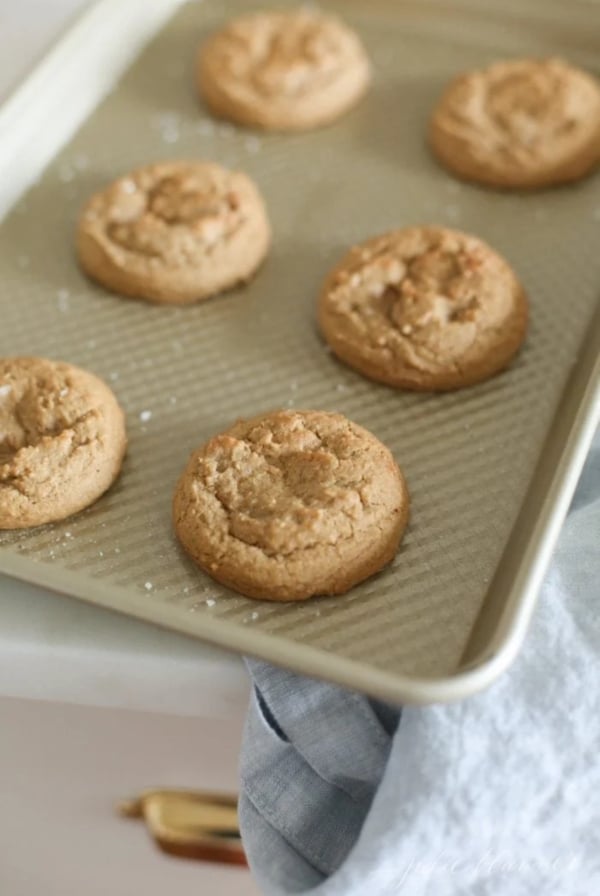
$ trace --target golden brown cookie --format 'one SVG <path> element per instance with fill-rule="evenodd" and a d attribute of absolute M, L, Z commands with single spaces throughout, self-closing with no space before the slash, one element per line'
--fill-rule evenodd
<path fill-rule="evenodd" d="M 173 510 L 175 528 L 180 541 L 196 563 L 216 580 L 250 597 L 281 601 L 302 600 L 316 595 L 339 594 L 383 568 L 395 555 L 409 515 L 409 497 L 402 475 L 389 450 L 367 431 L 339 414 L 317 411 L 278 411 L 241 421 L 197 450 L 191 457 L 175 491 Z"/>
<path fill-rule="evenodd" d="M 243 173 L 229 171 L 217 164 L 204 162 L 163 162 L 139 168 L 91 197 L 81 216 L 77 238 L 80 263 L 87 274 L 111 290 L 126 295 L 163 303 L 191 303 L 228 289 L 251 278 L 266 255 L 270 242 L 270 229 L 264 203 L 254 183 Z"/>
<path fill-rule="evenodd" d="M 367 89 L 371 77 L 368 59 L 357 35 L 336 18 L 308 9 L 290 11 L 254 13 L 235 19 L 209 39 L 200 51 L 198 63 L 198 86 L 203 97 L 215 114 L 241 124 L 279 131 L 295 131 L 315 128 L 336 119 L 357 102 Z"/>
<path fill-rule="evenodd" d="M 96 501 L 111 485 L 119 473 L 126 448 L 124 415 L 114 395 L 105 383 L 89 372 L 63 362 L 26 357 L 0 359 L 0 529 L 16 529 L 36 526 L 68 517 Z"/>
<path fill-rule="evenodd" d="M 401 388 L 432 391 L 452 390 L 484 380 L 506 367 L 525 337 L 528 309 L 524 290 L 507 262 L 480 239 L 460 232 L 437 227 L 413 227 L 384 234 L 351 249 L 327 278 L 320 297 L 318 314 L 322 332 L 337 357 L 370 378 Z"/>
<path fill-rule="evenodd" d="M 589 173 L 600 161 L 600 83 L 591 76 L 559 59 L 522 59 L 498 62 L 483 70 L 464 74 L 450 84 L 435 108 L 430 127 L 430 140 L 434 153 L 445 166 L 460 177 L 492 186 L 524 189 L 539 188 L 576 180 Z"/>

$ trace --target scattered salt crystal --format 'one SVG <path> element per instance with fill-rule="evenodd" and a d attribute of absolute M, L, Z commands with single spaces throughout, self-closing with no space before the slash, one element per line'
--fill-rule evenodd
<path fill-rule="evenodd" d="M 251 619 L 254 621 L 258 619 L 259 618 L 259 614 L 257 611 L 253 611 L 251 614 Z"/>
<path fill-rule="evenodd" d="M 336 390 L 340 392 L 344 392 L 347 390 L 347 386 L 343 383 L 338 383 L 336 386 Z"/>
<path fill-rule="evenodd" d="M 161 134 L 163 141 L 167 143 L 176 143 L 180 136 L 180 118 L 176 113 L 166 112 L 153 117 L 152 122 L 153 126 L 157 127 Z"/>
<path fill-rule="evenodd" d="M 212 598 L 210 598 L 206 600 L 206 604 L 208 607 L 212 607 L 215 606 L 216 602 L 216 600 Z"/>
<path fill-rule="evenodd" d="M 62 164 L 59 169 L 59 178 L 61 182 L 66 183 L 70 182 L 74 179 L 75 175 L 71 167 L 66 164 Z"/>
<path fill-rule="evenodd" d="M 62 288 L 58 290 L 57 295 L 57 302 L 58 310 L 62 312 L 67 312 L 69 309 L 69 299 L 70 295 L 67 289 Z"/>
<path fill-rule="evenodd" d="M 75 156 L 74 163 L 76 168 L 80 171 L 86 170 L 89 166 L 89 158 L 84 153 L 80 153 Z"/>
<path fill-rule="evenodd" d="M 119 378 L 119 376 L 118 372 L 114 372 L 114 371 L 109 374 L 109 379 L 114 382 L 115 380 L 116 382 Z"/>
<path fill-rule="evenodd" d="M 132 194 L 136 192 L 136 184 L 132 179 L 128 178 L 123 178 L 120 183 L 120 188 L 124 193 L 128 194 Z"/>
<path fill-rule="evenodd" d="M 450 219 L 455 221 L 459 219 L 461 214 L 460 207 L 454 204 L 448 204 L 444 209 L 446 216 Z"/>
<path fill-rule="evenodd" d="M 169 111 L 165 111 L 153 116 L 152 120 L 153 124 L 159 128 L 159 129 L 179 126 L 180 118 L 177 112 Z"/>
<path fill-rule="evenodd" d="M 9 395 L 12 391 L 12 387 L 9 383 L 4 385 L 0 386 L 0 399 L 5 397 Z"/>
<path fill-rule="evenodd" d="M 185 586 L 183 590 L 184 594 L 190 593 L 189 592 L 189 587 Z"/>
<path fill-rule="evenodd" d="M 153 413 L 149 410 L 143 410 L 139 415 L 141 422 L 148 422 L 151 418 Z"/>
<path fill-rule="evenodd" d="M 59 396 L 61 397 L 65 397 L 69 392 L 69 390 L 66 386 L 59 391 Z"/>
<path fill-rule="evenodd" d="M 144 586 L 147 591 L 151 591 L 153 588 L 153 584 L 149 581 L 147 582 L 146 582 Z"/>
<path fill-rule="evenodd" d="M 118 554 L 120 553 L 120 549 L 119 547 L 115 547 L 114 549 L 114 553 Z"/>
<path fill-rule="evenodd" d="M 104 557 L 104 553 L 103 551 L 99 551 L 98 553 L 100 557 Z"/>
<path fill-rule="evenodd" d="M 72 537 L 72 533 L 70 531 L 66 531 L 64 534 L 66 538 L 70 538 Z"/>
<path fill-rule="evenodd" d="M 245 141 L 245 146 L 249 153 L 256 153 L 260 150 L 262 145 L 262 141 L 257 137 L 248 137 Z"/>
<path fill-rule="evenodd" d="M 210 121 L 206 120 L 199 122 L 196 126 L 196 130 L 200 135 L 205 136 L 212 136 L 214 133 L 214 124 Z"/>
<path fill-rule="evenodd" d="M 171 404 L 176 404 L 177 402 L 177 397 L 175 396 L 171 396 L 169 400 Z"/>

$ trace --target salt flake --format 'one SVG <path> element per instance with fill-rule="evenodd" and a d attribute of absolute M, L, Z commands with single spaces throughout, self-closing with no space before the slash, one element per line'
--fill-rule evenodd
<path fill-rule="evenodd" d="M 62 288 L 57 291 L 57 302 L 58 310 L 62 312 L 67 312 L 69 309 L 69 300 L 70 294 L 67 289 Z"/>
<path fill-rule="evenodd" d="M 245 146 L 248 152 L 253 153 L 257 153 L 261 149 L 262 143 L 260 139 L 256 137 L 250 137 L 245 140 Z"/>

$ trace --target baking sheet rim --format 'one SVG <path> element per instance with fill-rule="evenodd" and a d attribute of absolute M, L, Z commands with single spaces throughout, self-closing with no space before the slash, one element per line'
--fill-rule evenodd
<path fill-rule="evenodd" d="M 129 591 L 88 580 L 83 574 L 56 569 L 51 566 L 22 558 L 0 547 L 0 573 L 165 627 L 242 653 L 253 654 L 305 674 L 312 674 L 393 702 L 424 704 L 462 699 L 490 685 L 510 664 L 519 652 L 537 600 L 539 588 L 600 416 L 600 358 L 594 363 L 593 331 L 588 337 L 588 373 L 579 362 L 563 395 L 549 433 L 556 429 L 556 422 L 567 409 L 574 418 L 561 446 L 555 444 L 550 434 L 546 443 L 558 451 L 556 466 L 543 494 L 537 496 L 541 509 L 529 526 L 522 561 L 515 572 L 496 627 L 489 641 L 452 675 L 427 679 L 365 668 L 356 661 L 331 656 L 324 651 L 221 620 L 195 617 L 172 606 L 150 604 Z M 11 179 L 0 179 L 0 217 L 4 214 L 40 173 L 110 89 L 144 45 L 186 0 L 134 0 L 124 7 L 120 0 L 99 0 L 75 20 L 0 109 L 0 170 L 11 162 Z M 78 65 L 82 74 L 105 62 L 108 49 L 100 42 L 88 43 L 102 25 L 110 27 L 113 42 L 110 71 L 95 83 L 82 102 L 61 123 L 59 112 L 66 116 L 64 98 Z M 21 153 L 32 125 L 51 109 L 57 113 L 55 130 L 44 145 L 38 144 Z M 113 27 L 127 15 L 145 26 L 128 40 L 132 29 Z M 48 78 L 49 72 L 70 72 L 70 78 Z M 565 407 L 566 399 L 579 397 L 577 405 Z M 488 602 L 485 598 L 478 619 L 485 615 Z M 120 43 L 114 48 L 114 34 L 118 34 Z M 577 389 L 572 380 L 584 379 Z M 14 160 L 18 157 L 20 165 L 15 173 Z M 505 563 L 505 551 L 497 569 Z"/>

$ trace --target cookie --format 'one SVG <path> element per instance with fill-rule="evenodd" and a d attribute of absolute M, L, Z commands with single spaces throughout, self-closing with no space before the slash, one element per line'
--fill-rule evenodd
<path fill-rule="evenodd" d="M 367 89 L 370 79 L 370 68 L 367 56 L 357 35 L 336 18 L 307 8 L 284 12 L 258 12 L 235 19 L 209 39 L 200 51 L 198 63 L 198 87 L 207 104 L 215 114 L 241 124 L 277 131 L 297 131 L 311 129 L 331 122 L 357 103 Z"/>
<path fill-rule="evenodd" d="M 120 294 L 162 303 L 192 303 L 231 288 L 250 279 L 266 256 L 270 242 L 270 228 L 264 203 L 254 183 L 243 173 L 229 171 L 217 164 L 204 162 L 163 162 L 139 168 L 91 197 L 80 218 L 77 240 L 80 263 L 86 273 L 107 288 Z"/>
<path fill-rule="evenodd" d="M 69 364 L 37 358 L 0 358 L 0 529 L 16 529 L 36 526 L 68 517 L 95 502 L 111 485 L 119 474 L 126 447 L 124 415 L 113 393 L 105 383 L 92 374 Z"/>
<path fill-rule="evenodd" d="M 464 74 L 452 82 L 442 96 L 433 114 L 430 127 L 430 141 L 434 152 L 443 165 L 461 178 L 500 188 L 534 189 L 574 181 L 588 174 L 600 161 L 600 83 L 591 76 L 559 59 L 522 59 L 498 62 L 483 70 Z"/>
<path fill-rule="evenodd" d="M 352 249 L 327 278 L 320 297 L 318 313 L 321 331 L 335 354 L 345 363 L 371 378 L 399 388 L 432 391 L 452 390 L 484 380 L 506 367 L 525 338 L 528 308 L 524 290 L 507 262 L 481 240 L 461 232 L 438 227 L 415 227 L 386 233 Z"/>
<path fill-rule="evenodd" d="M 182 544 L 195 562 L 214 579 L 248 596 L 276 601 L 298 601 L 317 595 L 340 594 L 381 569 L 395 556 L 409 515 L 409 498 L 403 477 L 389 450 L 367 431 L 339 414 L 319 411 L 277 411 L 239 422 L 198 449 L 191 457 L 175 491 L 173 510 L 175 530 Z"/>

